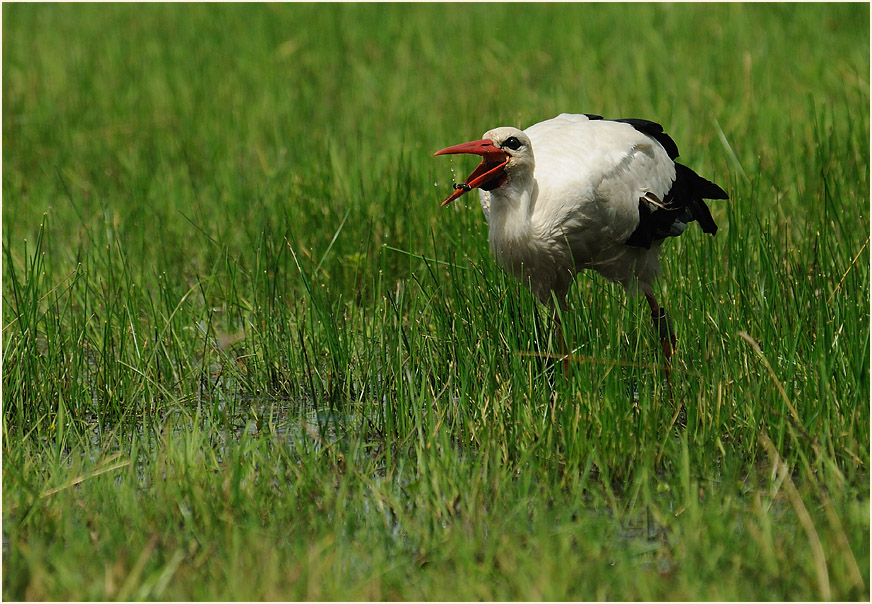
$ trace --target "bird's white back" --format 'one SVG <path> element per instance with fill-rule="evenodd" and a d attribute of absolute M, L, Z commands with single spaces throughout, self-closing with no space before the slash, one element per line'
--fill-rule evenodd
<path fill-rule="evenodd" d="M 539 186 L 539 194 L 533 217 L 543 228 L 552 229 L 561 225 L 564 230 L 602 226 L 609 231 L 609 236 L 622 242 L 635 230 L 639 221 L 638 205 L 640 197 L 649 191 L 662 199 L 669 190 L 675 178 L 674 163 L 660 144 L 629 124 L 603 120 L 591 120 L 584 115 L 563 114 L 525 129 L 531 140 L 536 162 L 535 178 Z"/>

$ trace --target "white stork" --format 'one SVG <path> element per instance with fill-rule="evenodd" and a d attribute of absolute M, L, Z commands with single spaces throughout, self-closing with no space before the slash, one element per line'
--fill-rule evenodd
<path fill-rule="evenodd" d="M 704 232 L 714 235 L 717 227 L 703 199 L 729 199 L 725 191 L 675 160 L 679 153 L 675 143 L 659 124 L 641 119 L 604 120 L 600 115 L 563 114 L 523 130 L 503 126 L 484 133 L 482 139 L 442 149 L 434 155 L 470 153 L 482 156 L 482 162 L 442 204 L 446 205 L 474 188 L 480 188 L 480 201 L 489 226 L 490 248 L 500 266 L 526 284 L 543 304 L 553 308 L 554 300 L 564 309 L 567 292 L 577 271 L 589 268 L 623 285 L 630 294 L 641 291 L 647 299 L 666 359 L 667 370 L 677 340 L 665 309 L 655 300 L 652 284 L 659 271 L 660 244 L 668 237 L 681 235 L 688 222 L 698 221 Z M 565 354 L 566 349 L 558 321 L 558 335 Z"/>

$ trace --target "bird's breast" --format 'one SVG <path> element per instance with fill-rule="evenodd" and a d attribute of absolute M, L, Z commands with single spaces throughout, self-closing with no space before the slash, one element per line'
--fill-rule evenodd
<path fill-rule="evenodd" d="M 560 273 L 571 270 L 572 264 L 571 251 L 566 244 L 539 233 L 532 227 L 522 230 L 493 228 L 497 226 L 492 223 L 490 235 L 491 250 L 498 264 L 517 279 L 529 285 L 540 300 L 547 303 Z"/>

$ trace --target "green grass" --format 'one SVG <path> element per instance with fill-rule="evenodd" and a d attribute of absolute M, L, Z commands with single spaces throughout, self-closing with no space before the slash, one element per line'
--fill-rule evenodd
<path fill-rule="evenodd" d="M 477 599 L 858 600 L 869 599 L 869 6 L 861 4 L 743 5 L 13 5 L 3 5 L 3 431 L 3 599 Z M 659 294 L 674 316 L 679 343 L 670 398 L 645 304 L 597 276 L 584 274 L 572 289 L 563 329 L 577 351 L 568 375 L 548 370 L 552 326 L 544 309 L 494 265 L 475 195 L 442 210 L 438 204 L 472 160 L 432 158 L 433 150 L 474 138 L 495 125 L 530 125 L 564 111 L 656 119 L 676 139 L 685 163 L 728 190 L 731 200 L 709 204 L 721 231 L 712 239 L 695 227 L 666 246 Z"/>

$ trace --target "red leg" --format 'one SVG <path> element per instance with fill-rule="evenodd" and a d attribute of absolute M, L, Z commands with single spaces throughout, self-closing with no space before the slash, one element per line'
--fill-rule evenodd
<path fill-rule="evenodd" d="M 564 376 L 568 376 L 569 366 L 569 351 L 564 338 L 559 312 L 555 311 L 554 316 L 556 323 L 556 333 L 560 348 L 560 353 L 563 358 L 563 366 Z"/>
<path fill-rule="evenodd" d="M 677 344 L 677 339 L 667 312 L 665 308 L 660 306 L 655 298 L 651 294 L 646 294 L 646 298 L 651 309 L 652 319 L 659 336 L 666 361 L 665 366 L 665 370 L 667 382 L 669 381 L 671 359 Z"/>

